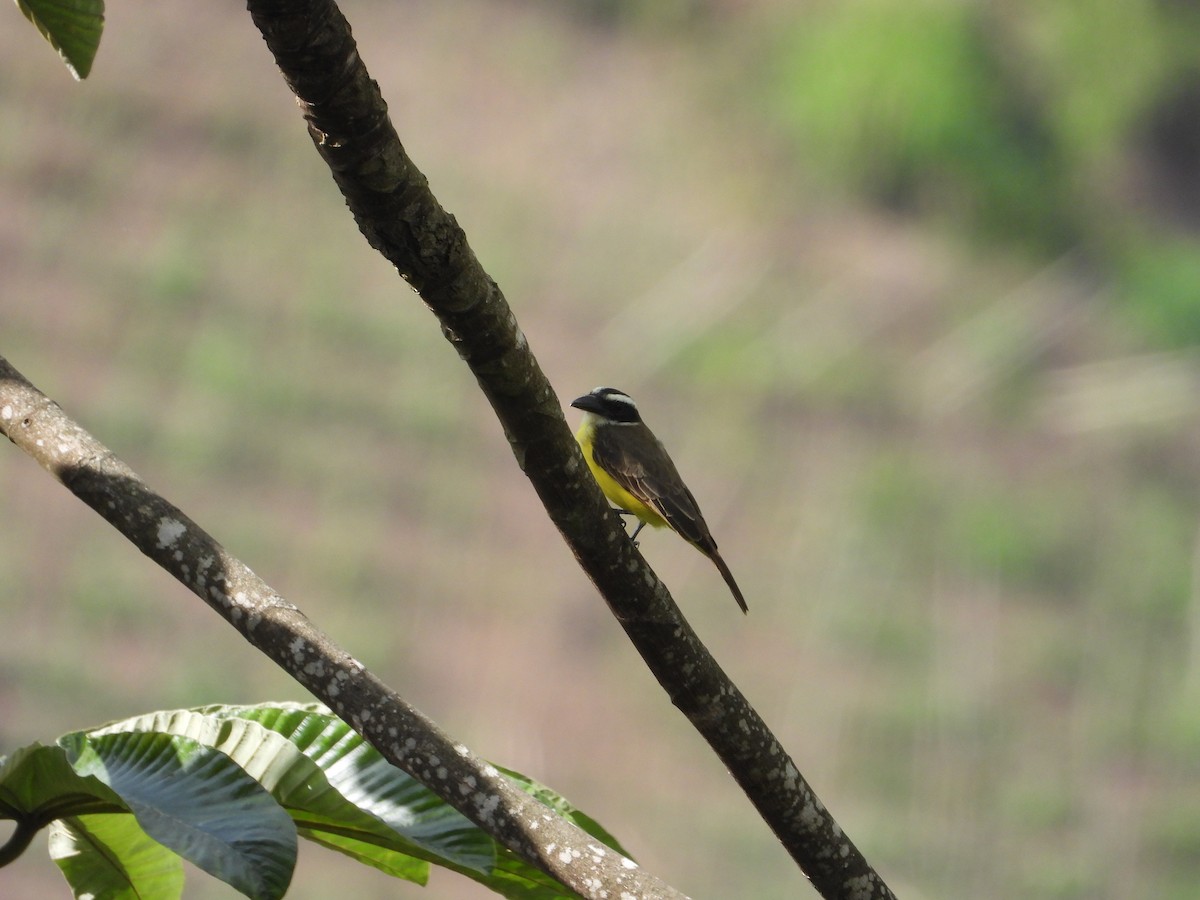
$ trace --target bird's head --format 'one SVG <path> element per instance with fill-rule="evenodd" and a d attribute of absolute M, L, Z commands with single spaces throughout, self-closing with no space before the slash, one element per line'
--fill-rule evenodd
<path fill-rule="evenodd" d="M 641 421 L 637 406 L 631 397 L 618 389 L 607 387 L 597 387 L 587 394 L 572 401 L 571 406 L 594 416 L 598 419 L 615 424 L 635 424 Z"/>

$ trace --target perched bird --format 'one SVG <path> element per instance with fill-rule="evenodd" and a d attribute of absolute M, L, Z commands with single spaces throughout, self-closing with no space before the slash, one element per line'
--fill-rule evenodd
<path fill-rule="evenodd" d="M 716 565 L 742 611 L 749 612 L 744 598 L 729 569 L 723 560 L 695 499 L 683 481 L 664 446 L 643 422 L 633 398 L 612 387 L 597 387 L 590 393 L 574 400 L 571 405 L 585 413 L 576 437 L 591 471 L 607 498 L 623 512 L 636 516 L 640 520 L 632 536 L 634 540 L 645 525 L 670 528 L 695 547 Z"/>

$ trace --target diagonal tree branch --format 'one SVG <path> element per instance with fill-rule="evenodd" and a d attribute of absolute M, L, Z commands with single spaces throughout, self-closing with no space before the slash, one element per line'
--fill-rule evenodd
<path fill-rule="evenodd" d="M 402 147 L 378 88 L 361 61 L 347 23 L 333 0 L 247 0 L 250 13 L 304 111 L 315 147 L 326 161 L 361 230 L 372 246 L 391 261 L 439 319 L 444 333 L 472 371 L 499 418 L 515 456 L 568 545 L 670 697 L 714 749 L 781 842 L 823 896 L 862 899 L 892 897 L 889 890 L 822 805 L 778 741 L 686 623 L 667 590 L 633 546 L 585 466 L 563 417 L 561 404 L 533 356 L 503 295 L 479 264 L 455 219 L 436 202 L 425 179 Z"/>
<path fill-rule="evenodd" d="M 406 771 L 513 852 L 586 898 L 623 896 L 675 900 L 684 895 L 593 838 L 512 784 L 494 767 L 454 741 L 341 648 L 187 516 L 154 491 L 125 464 L 0 356 L 0 431 L 33 458 L 144 553 L 212 607 L 244 636 L 369 741 L 389 762 Z"/>

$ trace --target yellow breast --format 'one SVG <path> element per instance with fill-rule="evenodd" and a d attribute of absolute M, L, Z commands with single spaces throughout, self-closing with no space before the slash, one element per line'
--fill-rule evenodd
<path fill-rule="evenodd" d="M 653 527 L 664 527 L 668 524 L 658 513 L 624 488 L 596 463 L 593 453 L 593 437 L 594 425 L 586 419 L 576 433 L 576 437 L 590 470 L 607 498 L 617 507 L 635 515 L 640 520 Z"/>

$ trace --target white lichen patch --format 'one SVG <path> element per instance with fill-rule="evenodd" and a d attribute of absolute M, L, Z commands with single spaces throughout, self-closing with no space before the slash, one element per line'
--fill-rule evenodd
<path fill-rule="evenodd" d="M 798 787 L 799 773 L 790 759 L 785 766 L 783 776 L 786 789 L 790 791 L 794 791 Z"/>
<path fill-rule="evenodd" d="M 638 865 L 633 860 L 626 858 L 622 858 L 621 863 L 622 867 L 632 870 L 638 868 Z"/>
<path fill-rule="evenodd" d="M 568 865 L 582 857 L 579 851 L 569 848 L 563 848 L 557 855 L 558 861 L 564 865 Z"/>
<path fill-rule="evenodd" d="M 9 421 L 15 417 L 14 411 L 11 405 L 5 405 L 0 408 L 0 420 Z"/>
<path fill-rule="evenodd" d="M 174 546 L 177 542 L 187 531 L 186 527 L 182 522 L 174 518 L 164 517 L 159 520 L 156 533 L 157 541 L 157 546 L 161 549 Z"/>
<path fill-rule="evenodd" d="M 475 806 L 482 818 L 489 821 L 493 818 L 496 810 L 500 804 L 500 797 L 495 794 L 491 794 L 477 793 L 472 799 Z"/>
<path fill-rule="evenodd" d="M 814 804 L 810 798 L 805 804 L 801 811 L 800 819 L 803 826 L 807 829 L 813 829 L 819 826 L 821 819 L 820 813 L 818 807 Z"/>
<path fill-rule="evenodd" d="M 324 660 L 317 658 L 305 664 L 302 669 L 305 674 L 318 679 L 325 677 L 326 672 Z M 297 658 L 297 662 L 301 661 Z"/>
<path fill-rule="evenodd" d="M 867 900 L 872 896 L 873 890 L 873 878 L 869 875 L 864 875 L 848 880 L 845 884 L 846 891 L 844 895 L 852 900 Z"/>

